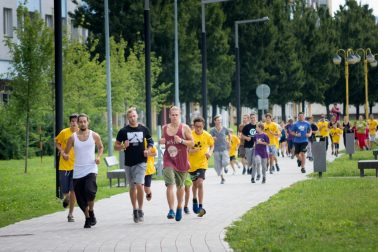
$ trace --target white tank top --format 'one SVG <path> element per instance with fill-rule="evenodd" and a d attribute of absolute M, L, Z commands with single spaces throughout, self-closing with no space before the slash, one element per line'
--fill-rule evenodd
<path fill-rule="evenodd" d="M 98 168 L 95 162 L 95 143 L 92 132 L 90 129 L 88 138 L 86 141 L 82 141 L 78 138 L 77 133 L 73 133 L 74 139 L 74 149 L 75 157 L 73 177 L 75 179 L 81 178 L 91 173 L 98 174 Z"/>

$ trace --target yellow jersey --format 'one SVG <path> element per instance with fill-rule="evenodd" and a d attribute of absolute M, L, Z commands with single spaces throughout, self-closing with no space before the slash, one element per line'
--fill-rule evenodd
<path fill-rule="evenodd" d="M 369 119 L 368 122 L 369 134 L 371 135 L 375 135 L 376 133 L 376 129 L 378 125 L 378 122 L 377 121 L 373 119 Z"/>
<path fill-rule="evenodd" d="M 277 133 L 279 136 L 281 133 L 278 126 L 275 122 L 267 123 L 265 121 L 264 126 L 264 132 L 268 135 L 269 141 L 270 142 L 269 145 L 279 146 L 279 141 L 277 137 Z"/>
<path fill-rule="evenodd" d="M 230 148 L 229 153 L 230 157 L 232 156 L 236 156 L 237 149 L 240 144 L 240 139 L 235 135 L 234 134 L 230 135 L 231 137 Z"/>
<path fill-rule="evenodd" d="M 148 156 L 147 158 L 146 171 L 145 175 L 151 175 L 156 173 L 156 170 L 154 164 L 155 166 L 154 161 L 155 163 L 155 158 L 157 151 L 156 147 L 152 147 L 150 151 L 151 151 L 152 154 L 156 154 L 153 156 Z"/>
<path fill-rule="evenodd" d="M 64 156 L 60 155 L 59 164 L 59 170 L 68 171 L 69 171 L 73 170 L 74 166 L 74 148 L 72 147 L 69 153 L 69 158 L 67 161 L 63 159 L 63 157 Z M 70 128 L 64 128 L 55 138 L 56 142 L 61 145 L 62 152 L 63 151 L 66 149 L 67 142 L 74 132 L 72 132 Z"/>
<path fill-rule="evenodd" d="M 321 137 L 325 137 L 329 136 L 329 122 L 325 121 L 324 122 L 320 121 L 317 124 L 318 130 L 319 128 L 319 133 Z"/>
<path fill-rule="evenodd" d="M 342 129 L 338 128 L 331 128 L 329 134 L 330 132 L 330 134 L 332 137 L 332 142 L 338 144 L 339 144 L 340 140 L 340 136 L 342 135 L 343 131 Z"/>
<path fill-rule="evenodd" d="M 189 156 L 188 154 L 190 166 L 189 172 L 193 172 L 197 170 L 198 169 L 207 169 L 208 167 L 208 160 L 205 155 L 208 151 L 210 147 L 214 146 L 214 140 L 212 136 L 206 131 L 204 131 L 199 136 L 193 129 L 192 134 L 195 146 L 192 148 L 196 150 L 197 151 L 193 152 L 189 151 Z"/>

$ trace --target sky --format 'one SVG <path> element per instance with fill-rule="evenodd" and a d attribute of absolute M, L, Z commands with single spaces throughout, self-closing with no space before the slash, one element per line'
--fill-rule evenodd
<path fill-rule="evenodd" d="M 378 0 L 358 0 L 356 1 L 361 2 L 362 5 L 367 4 L 370 6 L 368 7 L 373 9 L 373 14 L 376 16 L 378 16 Z M 345 0 L 332 0 L 332 5 L 333 13 L 339 9 L 339 5 L 343 5 L 345 4 Z"/>

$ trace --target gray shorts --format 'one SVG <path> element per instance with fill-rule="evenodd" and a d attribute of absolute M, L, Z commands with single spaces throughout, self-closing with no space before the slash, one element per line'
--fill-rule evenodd
<path fill-rule="evenodd" d="M 229 151 L 227 150 L 223 151 L 220 151 L 214 152 L 214 167 L 219 177 L 221 175 L 222 171 L 222 169 L 228 165 L 229 161 Z"/>
<path fill-rule="evenodd" d="M 249 167 L 253 166 L 254 162 L 254 148 L 245 148 L 245 152 L 246 156 L 245 154 L 247 160 L 248 166 Z"/>
<path fill-rule="evenodd" d="M 134 187 L 135 184 L 144 184 L 144 181 L 146 169 L 146 163 L 143 162 L 132 166 L 124 166 L 127 180 L 129 183 L 130 187 Z"/>

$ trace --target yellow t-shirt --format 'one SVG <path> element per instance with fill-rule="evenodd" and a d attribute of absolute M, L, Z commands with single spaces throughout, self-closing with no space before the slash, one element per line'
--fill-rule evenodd
<path fill-rule="evenodd" d="M 148 156 L 147 158 L 146 171 L 145 175 L 151 175 L 156 173 L 156 170 L 154 164 L 155 160 L 155 156 Z M 157 151 L 156 147 L 152 147 L 151 149 L 151 153 L 156 154 L 157 152 Z"/>
<path fill-rule="evenodd" d="M 330 124 L 326 121 L 322 122 L 323 121 L 319 121 L 317 124 L 317 126 L 319 130 L 320 135 L 321 137 L 325 137 L 329 136 L 329 130 L 328 125 Z"/>
<path fill-rule="evenodd" d="M 375 120 L 369 119 L 368 122 L 369 134 L 371 135 L 375 135 L 376 133 L 376 129 L 378 125 L 378 122 Z"/>
<path fill-rule="evenodd" d="M 198 169 L 207 169 L 208 167 L 208 161 L 205 155 L 208 151 L 210 147 L 214 146 L 214 140 L 212 136 L 206 131 L 203 131 L 202 135 L 197 135 L 193 129 L 192 133 L 193 139 L 195 144 L 193 148 L 199 150 L 193 153 L 189 152 L 189 156 L 188 154 L 190 166 L 189 172 L 193 172 L 197 170 Z"/>
<path fill-rule="evenodd" d="M 74 166 L 74 148 L 72 147 L 69 153 L 69 157 L 68 161 L 64 160 L 62 155 L 60 156 L 59 163 L 59 170 L 69 171 L 73 170 Z M 63 151 L 65 150 L 67 143 L 68 139 L 71 137 L 74 132 L 71 131 L 70 128 L 64 128 L 55 138 L 56 142 L 60 144 Z"/>
<path fill-rule="evenodd" d="M 339 128 L 331 128 L 329 134 L 330 132 L 330 134 L 332 137 L 332 142 L 338 144 L 339 144 L 340 138 L 341 134 L 342 136 L 343 130 Z"/>
<path fill-rule="evenodd" d="M 231 140 L 229 153 L 230 157 L 232 156 L 236 156 L 237 149 L 240 144 L 240 140 L 237 136 L 232 134 L 231 136 Z"/>
<path fill-rule="evenodd" d="M 279 134 L 281 133 L 277 124 L 273 122 L 269 123 L 264 123 L 264 132 L 268 135 L 269 141 L 270 142 L 269 145 L 273 145 L 278 146 L 279 144 L 279 142 L 277 136 L 274 134 Z"/>

